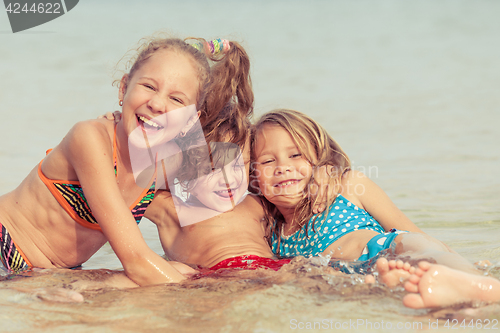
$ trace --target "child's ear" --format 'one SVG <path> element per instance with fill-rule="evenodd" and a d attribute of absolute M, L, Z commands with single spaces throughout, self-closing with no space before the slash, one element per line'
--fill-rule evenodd
<path fill-rule="evenodd" d="M 192 116 L 188 119 L 187 123 L 181 131 L 182 132 L 187 133 L 193 126 L 198 120 L 201 114 L 200 110 L 199 112 L 198 110 L 197 113 Z"/>
<path fill-rule="evenodd" d="M 128 79 L 128 74 L 125 74 L 120 81 L 119 88 L 119 100 L 123 100 L 127 89 Z"/>

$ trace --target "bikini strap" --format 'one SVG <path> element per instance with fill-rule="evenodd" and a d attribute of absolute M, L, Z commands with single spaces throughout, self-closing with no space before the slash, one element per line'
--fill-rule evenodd
<path fill-rule="evenodd" d="M 117 177 L 117 147 L 116 134 L 116 130 L 117 124 L 115 124 L 114 127 L 113 144 L 113 157 L 114 165 L 115 177 Z"/>

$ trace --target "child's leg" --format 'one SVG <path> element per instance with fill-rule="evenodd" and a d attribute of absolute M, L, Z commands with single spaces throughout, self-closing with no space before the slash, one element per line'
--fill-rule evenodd
<path fill-rule="evenodd" d="M 420 262 L 418 267 L 405 283 L 405 288 L 410 294 L 406 295 L 403 300 L 404 305 L 411 308 L 427 308 L 447 306 L 462 302 L 478 301 L 491 302 L 496 302 L 500 301 L 500 281 L 490 277 L 476 275 L 463 272 L 440 265 L 433 265 L 426 262 Z"/>
<path fill-rule="evenodd" d="M 450 252 L 449 248 L 441 242 L 429 235 L 409 232 L 397 236 L 395 240 L 396 244 L 395 254 L 409 256 L 416 259 L 422 258 L 429 259 L 434 259 L 436 263 L 467 272 L 479 274 L 478 270 L 466 259 L 460 255 L 454 252 Z"/>

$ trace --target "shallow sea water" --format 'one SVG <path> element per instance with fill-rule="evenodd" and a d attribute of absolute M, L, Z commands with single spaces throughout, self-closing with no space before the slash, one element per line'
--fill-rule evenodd
<path fill-rule="evenodd" d="M 493 1 L 347 1 L 205 2 L 188 1 L 102 2 L 87 0 L 56 20 L 24 32 L 11 34 L 6 13 L 0 13 L 0 143 L 0 194 L 12 190 L 43 157 L 46 149 L 55 146 L 76 121 L 92 118 L 118 108 L 116 88 L 111 86 L 114 65 L 142 37 L 164 28 L 179 36 L 224 37 L 241 41 L 251 57 L 257 115 L 277 107 L 293 108 L 315 117 L 345 149 L 357 169 L 369 174 L 422 230 L 443 241 L 472 262 L 488 258 L 494 265 L 490 273 L 500 278 L 500 170 L 499 130 L 500 118 L 500 44 L 495 42 L 500 34 L 500 3 Z M 72 332 L 164 331 L 175 332 L 293 332 L 293 321 L 309 323 L 333 320 L 333 324 L 362 320 L 375 326 L 345 327 L 345 331 L 381 331 L 375 323 L 406 323 L 421 322 L 423 330 L 446 331 L 446 318 L 500 318 L 498 305 L 469 310 L 453 308 L 430 311 L 405 309 L 400 302 L 404 292 L 360 284 L 358 276 L 336 277 L 313 262 L 300 260 L 279 272 L 234 272 L 188 281 L 182 284 L 121 291 L 98 288 L 84 293 L 84 304 L 53 303 L 41 300 L 33 289 L 44 287 L 78 287 L 78 280 L 97 280 L 111 273 L 103 269 L 121 269 L 120 263 L 107 244 L 78 271 L 34 272 L 29 277 L 4 275 L 0 281 L 1 331 Z M 154 226 L 148 221 L 141 222 L 141 230 L 153 250 L 162 253 Z M 439 330 L 428 328 L 439 317 Z M 317 326 L 311 332 L 336 330 Z M 418 331 L 408 327 L 402 331 Z"/>

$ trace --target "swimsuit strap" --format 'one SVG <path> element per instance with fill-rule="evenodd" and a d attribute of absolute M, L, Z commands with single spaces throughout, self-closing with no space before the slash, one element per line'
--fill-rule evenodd
<path fill-rule="evenodd" d="M 41 170 L 42 161 L 39 165 L 38 170 L 39 177 L 46 185 L 49 190 L 60 204 L 73 219 L 84 227 L 95 230 L 102 230 L 92 213 L 80 183 L 79 181 L 58 180 L 48 179 Z M 137 223 L 139 223 L 143 216 L 146 209 L 154 197 L 155 192 L 156 174 L 155 169 L 155 175 L 151 180 L 149 184 L 149 188 L 145 188 L 139 197 L 135 200 L 133 204 L 129 207 Z M 117 178 L 117 149 L 116 126 L 115 124 L 113 139 L 113 155 L 115 174 Z"/>
<path fill-rule="evenodd" d="M 156 190 L 156 179 L 157 175 L 156 162 L 155 165 L 155 170 L 153 178 L 150 180 L 149 187 L 144 188 L 141 194 L 134 202 L 129 208 L 131 209 L 131 212 L 137 224 L 139 224 L 147 208 L 154 198 Z M 117 167 L 118 161 L 117 137 L 116 132 L 117 126 L 116 123 L 114 127 L 113 144 L 113 157 L 114 163 L 115 177 L 119 176 L 118 175 Z"/>
<path fill-rule="evenodd" d="M 114 125 L 113 143 L 113 157 L 114 165 L 115 177 L 117 177 L 117 145 L 116 134 L 116 130 L 117 124 Z"/>

